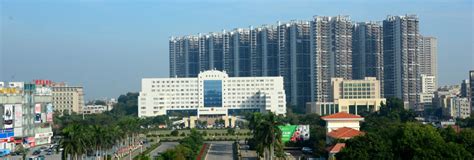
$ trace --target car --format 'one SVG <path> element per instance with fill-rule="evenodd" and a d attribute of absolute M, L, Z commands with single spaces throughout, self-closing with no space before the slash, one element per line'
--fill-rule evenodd
<path fill-rule="evenodd" d="M 38 160 L 45 160 L 46 159 L 44 155 L 39 155 L 38 158 Z"/>
<path fill-rule="evenodd" d="M 52 155 L 52 152 L 50 151 L 45 154 L 47 155 Z"/>
<path fill-rule="evenodd" d="M 45 150 L 49 148 L 45 146 L 41 146 L 40 148 L 41 150 Z"/>
<path fill-rule="evenodd" d="M 308 147 L 303 147 L 302 150 L 303 153 L 312 153 L 312 149 Z"/>
<path fill-rule="evenodd" d="M 32 155 L 38 155 L 42 152 L 39 150 L 37 150 L 33 152 Z"/>

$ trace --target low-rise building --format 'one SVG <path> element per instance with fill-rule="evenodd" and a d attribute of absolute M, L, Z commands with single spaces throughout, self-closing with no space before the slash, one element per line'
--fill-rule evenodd
<path fill-rule="evenodd" d="M 358 136 L 366 134 L 360 130 L 360 122 L 364 120 L 364 118 L 360 116 L 343 112 L 337 113 L 321 117 L 322 119 L 326 121 L 326 144 L 332 144 L 334 140 L 341 139 L 346 140 Z M 334 158 L 335 154 L 337 154 L 341 149 L 345 147 L 345 143 L 338 143 L 334 145 L 327 148 L 330 157 Z"/>
<path fill-rule="evenodd" d="M 456 118 L 457 114 L 457 108 L 465 108 L 463 103 L 466 101 L 459 97 L 460 95 L 460 89 L 459 85 L 453 85 L 451 86 L 445 86 L 438 88 L 438 90 L 434 92 L 433 105 L 435 107 L 441 110 L 442 111 L 442 115 L 440 115 L 440 116 L 452 118 Z M 455 106 L 458 105 L 458 107 Z"/>
<path fill-rule="evenodd" d="M 86 105 L 83 109 L 83 113 L 86 114 L 97 114 L 102 113 L 108 111 L 110 111 L 108 106 L 104 105 Z"/>
<path fill-rule="evenodd" d="M 225 71 L 210 70 L 202 72 L 195 78 L 146 78 L 142 79 L 142 88 L 139 96 L 138 113 L 138 117 L 150 117 L 160 115 L 179 115 L 205 117 L 238 116 L 248 112 L 273 112 L 280 115 L 286 114 L 286 104 L 285 91 L 283 87 L 283 77 L 229 77 Z"/>
<path fill-rule="evenodd" d="M 53 110 L 51 90 L 50 86 L 45 83 L 39 83 L 9 82 L 7 86 L 5 82 L 0 82 L 0 117 L 2 117 L 0 124 L 1 131 L 0 134 L 0 149 L 13 151 L 17 146 L 21 145 L 28 148 L 39 145 L 51 143 L 51 139 L 53 135 L 52 129 L 53 117 Z"/>
<path fill-rule="evenodd" d="M 306 113 L 316 113 L 320 115 L 325 115 L 332 114 L 340 112 L 345 112 L 353 114 L 359 114 L 363 112 L 369 112 L 378 111 L 380 108 L 382 103 L 386 103 L 386 99 L 381 97 L 380 88 L 380 81 L 373 77 L 367 77 L 363 80 L 345 80 L 341 78 L 332 78 L 332 102 L 308 102 L 306 106 Z"/>
<path fill-rule="evenodd" d="M 468 98 L 456 97 L 452 97 L 450 101 L 448 102 L 450 102 L 448 110 L 448 114 L 453 118 L 465 118 L 469 117 L 471 112 L 471 108 L 469 103 L 469 99 Z"/>

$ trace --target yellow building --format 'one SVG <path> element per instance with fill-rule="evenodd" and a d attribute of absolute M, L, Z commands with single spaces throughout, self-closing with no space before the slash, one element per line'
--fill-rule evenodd
<path fill-rule="evenodd" d="M 327 102 L 308 102 L 306 106 L 306 113 L 316 113 L 320 115 L 325 115 L 332 114 L 340 112 L 345 112 L 358 115 L 362 112 L 370 111 L 371 112 L 380 110 L 381 103 L 385 103 L 386 99 L 381 97 L 381 90 L 380 81 L 373 77 L 365 77 L 365 80 L 345 80 L 342 78 L 331 78 L 331 86 L 332 90 L 331 99 L 333 101 Z"/>

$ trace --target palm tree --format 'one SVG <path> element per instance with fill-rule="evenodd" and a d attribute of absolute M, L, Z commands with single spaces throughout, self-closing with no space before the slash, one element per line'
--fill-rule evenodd
<path fill-rule="evenodd" d="M 63 158 L 67 158 L 69 154 L 70 155 L 75 159 L 77 160 L 79 155 L 83 155 L 87 149 L 88 143 L 88 141 L 87 141 L 89 137 L 86 132 L 87 130 L 83 125 L 75 124 L 71 124 L 62 130 L 63 135 L 63 139 L 61 139 L 60 144 L 63 149 L 64 147 L 64 151 Z"/>
<path fill-rule="evenodd" d="M 272 160 L 275 154 L 275 146 L 277 150 L 277 157 L 282 157 L 282 145 L 281 138 L 282 134 L 280 129 L 278 127 L 279 123 L 276 115 L 272 113 L 267 114 L 262 116 L 257 113 L 251 120 L 251 125 L 254 129 L 254 139 L 258 142 L 256 147 L 260 157 L 261 155 L 266 159 Z"/>
<path fill-rule="evenodd" d="M 93 135 L 91 138 L 91 142 L 90 146 L 91 146 L 93 151 L 95 151 L 96 160 L 98 157 L 99 159 L 99 153 L 102 149 L 104 143 L 105 144 L 106 139 L 105 138 L 106 131 L 104 127 L 103 126 L 95 125 L 90 127 L 91 135 Z"/>

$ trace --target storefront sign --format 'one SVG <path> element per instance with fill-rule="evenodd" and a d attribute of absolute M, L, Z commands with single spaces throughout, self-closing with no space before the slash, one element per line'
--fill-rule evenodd
<path fill-rule="evenodd" d="M 35 139 L 42 138 L 48 138 L 53 136 L 53 132 L 48 132 L 44 133 L 41 133 L 35 134 Z"/>
<path fill-rule="evenodd" d="M 52 89 L 49 87 L 37 87 L 36 90 L 35 94 L 36 93 L 38 95 L 52 95 Z"/>
<path fill-rule="evenodd" d="M 16 88 L 0 88 L 0 94 L 17 94 L 21 93 L 21 90 L 20 90 Z"/>

